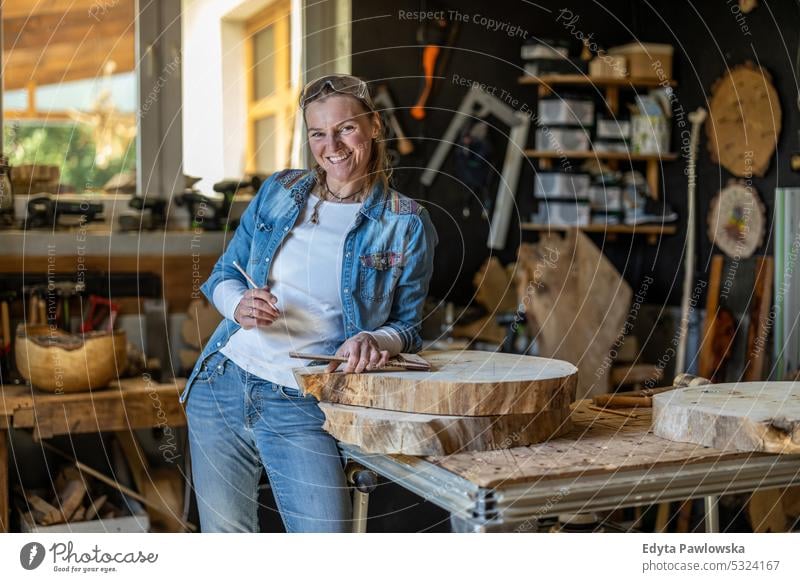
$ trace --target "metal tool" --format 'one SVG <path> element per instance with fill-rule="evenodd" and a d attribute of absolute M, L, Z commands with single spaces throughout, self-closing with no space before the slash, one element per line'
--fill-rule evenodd
<path fill-rule="evenodd" d="M 234 230 L 236 226 L 235 221 L 230 220 L 230 211 L 234 196 L 238 192 L 245 189 L 258 190 L 264 179 L 264 175 L 254 175 L 241 180 L 225 180 L 214 184 L 213 188 L 217 195 L 207 195 L 194 188 L 193 184 L 176 197 L 178 205 L 187 206 L 192 220 L 192 228 L 201 228 L 205 230 L 218 231 Z"/>
<path fill-rule="evenodd" d="M 443 165 L 452 146 L 456 141 L 463 125 L 474 118 L 484 118 L 492 114 L 511 127 L 508 145 L 506 151 L 487 244 L 492 249 L 499 250 L 505 247 L 508 230 L 515 201 L 515 193 L 524 156 L 523 151 L 526 145 L 531 120 L 529 116 L 512 108 L 498 98 L 473 85 L 447 129 L 421 178 L 421 182 L 428 187 L 432 184 Z"/>
<path fill-rule="evenodd" d="M 407 155 L 413 152 L 414 148 L 413 144 L 406 136 L 395 113 L 396 107 L 387 87 L 382 85 L 377 88 L 373 102 L 385 120 L 387 126 L 391 129 L 398 153 L 401 155 Z"/>
<path fill-rule="evenodd" d="M 431 365 L 421 357 L 413 354 L 399 354 L 388 360 L 386 367 L 398 367 L 416 371 L 431 371 Z M 323 355 L 294 352 L 290 352 L 289 357 L 294 358 L 316 361 L 333 362 L 346 363 L 349 359 L 348 357 L 329 355 Z"/>
<path fill-rule="evenodd" d="M 65 201 L 49 195 L 44 195 L 29 199 L 24 225 L 24 229 L 41 228 L 52 228 L 60 226 L 71 226 L 96 221 L 102 219 L 103 208 L 102 204 L 75 200 Z M 66 216 L 74 217 L 70 224 L 62 224 L 61 219 Z"/>

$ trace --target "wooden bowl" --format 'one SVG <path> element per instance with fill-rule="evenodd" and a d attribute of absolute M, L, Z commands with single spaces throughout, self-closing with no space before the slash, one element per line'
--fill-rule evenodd
<path fill-rule="evenodd" d="M 20 373 L 32 386 L 45 391 L 60 393 L 87 391 L 106 387 L 114 379 L 127 368 L 126 332 L 120 330 L 112 332 L 96 331 L 79 334 L 70 334 L 60 329 L 46 325 L 32 325 L 20 324 L 16 331 L 16 366 Z"/>

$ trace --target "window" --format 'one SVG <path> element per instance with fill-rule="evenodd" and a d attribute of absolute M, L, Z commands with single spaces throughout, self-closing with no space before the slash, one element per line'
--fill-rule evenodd
<path fill-rule="evenodd" d="M 35 187 L 40 191 L 81 192 L 101 190 L 112 177 L 124 174 L 136 180 L 137 86 L 135 67 L 135 0 L 116 0 L 112 3 L 88 2 L 84 0 L 69 2 L 32 2 L 25 0 L 6 0 L 2 6 L 3 48 L 3 150 L 12 165 L 12 176 L 45 176 L 50 178 L 46 183 L 15 184 L 17 194 L 26 194 Z"/>
<path fill-rule="evenodd" d="M 291 8 L 289 0 L 280 0 L 246 21 L 245 30 L 245 68 L 247 80 L 246 92 L 247 108 L 247 126 L 246 171 L 251 172 L 269 173 L 288 167 L 292 143 L 292 133 L 297 105 L 297 85 L 293 83 L 290 74 L 290 18 Z"/>

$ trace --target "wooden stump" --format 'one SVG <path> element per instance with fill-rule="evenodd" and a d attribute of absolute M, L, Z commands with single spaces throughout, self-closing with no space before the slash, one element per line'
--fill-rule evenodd
<path fill-rule="evenodd" d="M 340 441 L 358 446 L 367 453 L 400 454 L 427 456 L 446 455 L 459 452 L 494 450 L 539 443 L 567 432 L 571 427 L 569 408 L 547 410 L 532 414 L 515 414 L 495 416 L 465 417 L 408 413 L 344 405 L 323 403 L 319 404 L 326 417 L 323 428 Z"/>
<path fill-rule="evenodd" d="M 445 351 L 420 354 L 433 365 L 430 372 L 408 371 L 380 371 L 361 374 L 325 373 L 324 365 L 295 369 L 295 375 L 301 388 L 321 401 L 405 412 L 460 416 L 481 416 L 511 414 L 531 414 L 544 410 L 564 410 L 574 401 L 578 370 L 570 363 L 550 359 L 499 353 L 472 351 Z"/>
<path fill-rule="evenodd" d="M 795 454 L 800 453 L 800 382 L 769 382 L 763 381 L 709 385 L 686 388 L 655 395 L 653 401 L 653 430 L 656 435 L 673 441 L 688 442 L 725 450 Z"/>

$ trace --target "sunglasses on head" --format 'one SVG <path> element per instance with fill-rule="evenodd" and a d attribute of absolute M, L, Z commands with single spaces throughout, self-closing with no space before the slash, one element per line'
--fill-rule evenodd
<path fill-rule="evenodd" d="M 365 81 L 349 75 L 327 75 L 310 82 L 305 86 L 300 95 L 300 108 L 303 109 L 310 103 L 320 97 L 327 88 L 332 92 L 354 96 L 363 102 L 371 109 L 373 109 L 369 96 L 368 86 Z"/>

